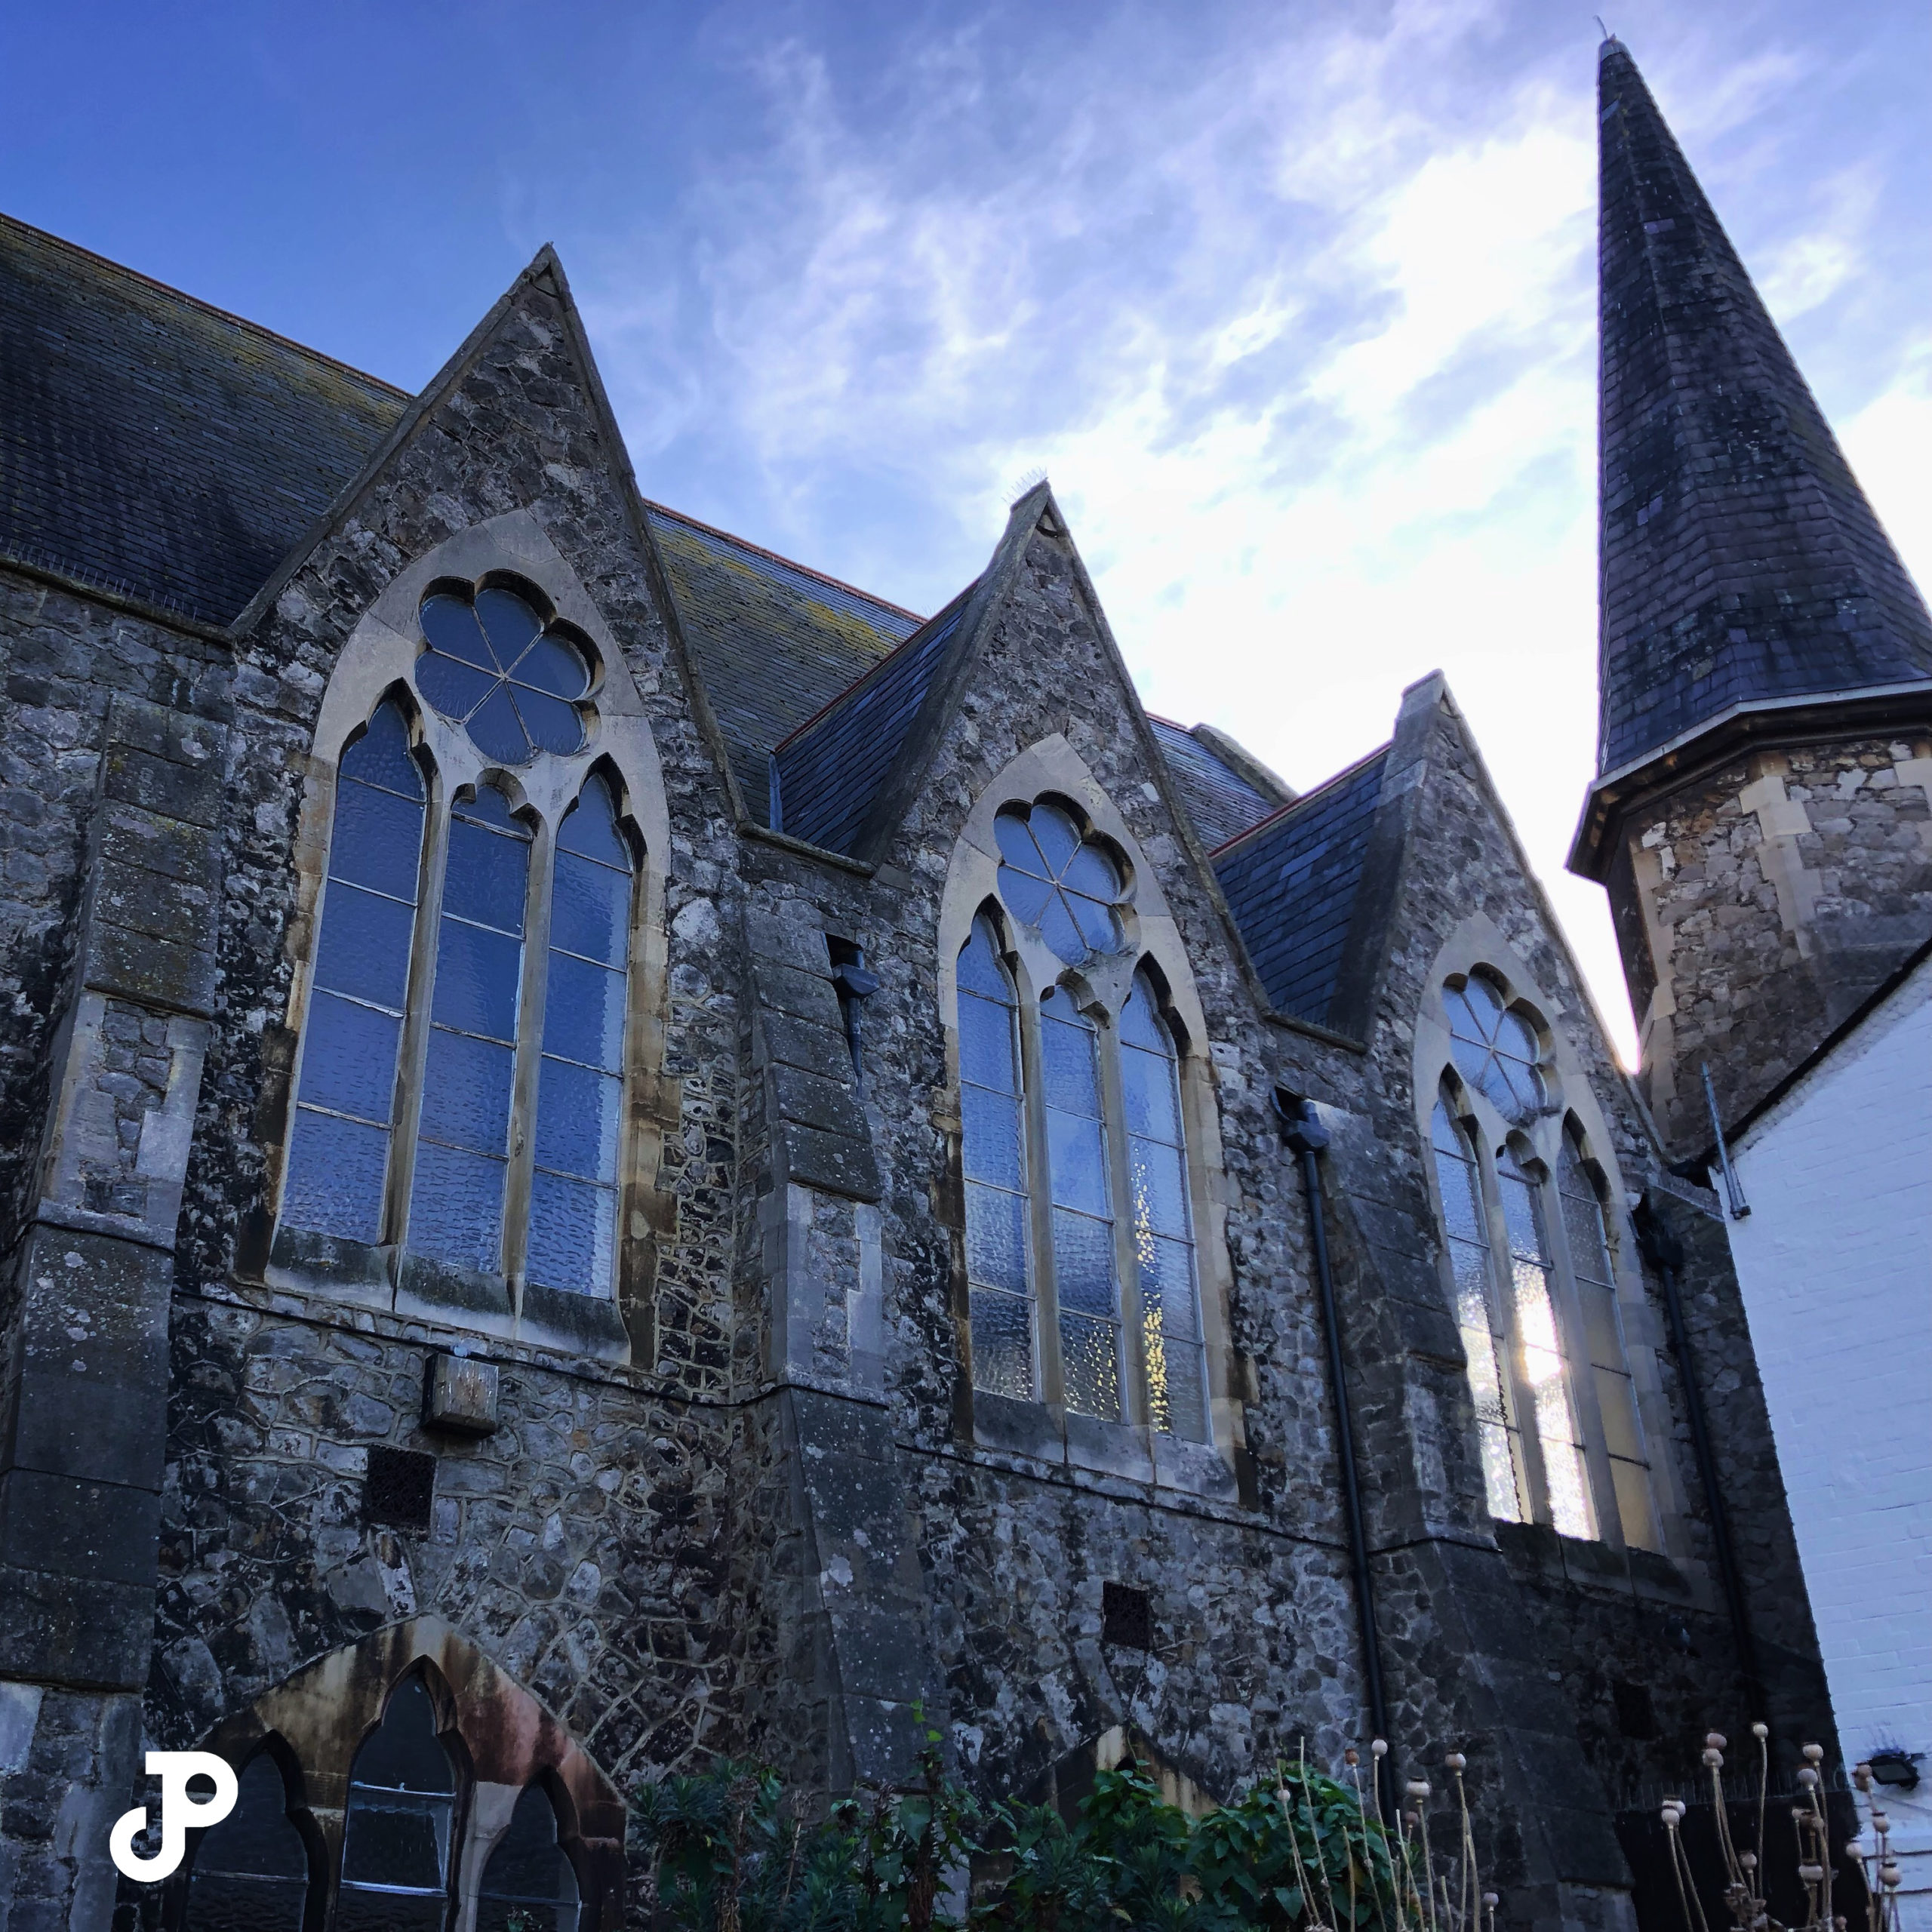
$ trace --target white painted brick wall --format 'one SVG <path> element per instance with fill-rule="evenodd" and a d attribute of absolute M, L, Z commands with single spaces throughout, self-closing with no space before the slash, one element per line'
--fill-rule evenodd
<path fill-rule="evenodd" d="M 1732 1151 L 1752 1214 L 1728 1225 L 1844 1749 L 1851 1763 L 1886 1746 L 1926 1754 L 1917 1791 L 1884 1800 L 1906 1876 L 1902 1921 L 1917 1932 L 1932 1932 L 1932 961 L 1926 964 Z"/>

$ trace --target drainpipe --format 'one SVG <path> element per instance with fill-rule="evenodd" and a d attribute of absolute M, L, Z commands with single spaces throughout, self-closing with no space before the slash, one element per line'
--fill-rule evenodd
<path fill-rule="evenodd" d="M 1632 1218 L 1640 1253 L 1657 1272 L 1662 1284 L 1672 1347 L 1682 1377 L 1695 1458 L 1710 1515 L 1714 1547 L 1722 1589 L 1755 1719 L 1765 1717 L 1767 1701 L 1712 1445 L 1706 1412 L 1685 1325 L 1678 1278 L 1685 1256 L 1682 1243 L 1665 1223 L 1647 1190 Z"/>
<path fill-rule="evenodd" d="M 1277 1092 L 1275 1103 L 1284 1124 L 1287 1146 L 1299 1157 L 1315 1258 L 1318 1292 L 1327 1346 L 1329 1376 L 1337 1416 L 1339 1458 L 1371 1719 L 1377 1737 L 1388 1738 L 1389 1727 L 1371 1570 L 1339 1318 L 1327 1244 L 1318 1156 L 1331 1140 L 1312 1103 Z M 1392 1820 L 1399 1814 L 1393 1803 L 1392 1760 L 1386 1755 L 1377 1761 L 1376 1774 L 1382 1779 L 1384 1817 Z"/>

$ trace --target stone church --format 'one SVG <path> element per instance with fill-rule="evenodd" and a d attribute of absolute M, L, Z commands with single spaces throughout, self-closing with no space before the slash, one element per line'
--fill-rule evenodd
<path fill-rule="evenodd" d="M 1700 1068 L 1724 1109 L 1746 1108 L 1932 931 L 1925 838 L 1932 632 L 1904 574 L 1626 53 L 1603 50 L 1603 740 L 1574 863 L 1609 887 L 1645 1039 L 1641 1075 L 1625 1075 L 1444 679 L 1411 688 L 1380 750 L 1300 795 L 1224 734 L 1146 713 L 1051 488 L 1021 497 L 978 578 L 922 617 L 660 506 L 630 468 L 559 263 L 545 251 L 415 396 L 15 222 L 0 238 L 0 1927 L 500 1932 L 518 1910 L 558 1932 L 641 1924 L 627 1792 L 729 1751 L 821 1789 L 904 1778 L 927 1725 L 977 1787 L 1066 1793 L 1129 1749 L 1209 1801 L 1301 1748 L 1324 1764 L 1378 1732 L 1407 1778 L 1463 1749 L 1510 1923 L 1623 1928 L 1642 1917 L 1645 1821 L 1716 1726 L 1769 1722 L 1781 1778 L 1834 1725 L 1779 1465 L 1715 1194 Z M 117 1880 L 106 1849 L 152 1749 L 211 1750 L 240 1774 L 237 1808 L 158 1888 Z"/>

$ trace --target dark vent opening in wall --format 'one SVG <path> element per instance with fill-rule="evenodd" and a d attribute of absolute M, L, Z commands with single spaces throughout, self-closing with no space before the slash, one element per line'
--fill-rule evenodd
<path fill-rule="evenodd" d="M 370 1448 L 363 1499 L 363 1514 L 365 1522 L 426 1532 L 430 1526 L 436 1461 L 433 1454 L 376 1445 Z"/>
<path fill-rule="evenodd" d="M 1149 1651 L 1153 1648 L 1151 1598 L 1147 1591 L 1108 1580 L 1103 1583 L 1102 1642 L 1126 1648 Z"/>
<path fill-rule="evenodd" d="M 1660 1735 L 1651 1693 L 1647 1685 L 1614 1679 L 1611 1687 L 1618 1727 L 1626 1738 L 1633 1740 L 1654 1740 Z"/>

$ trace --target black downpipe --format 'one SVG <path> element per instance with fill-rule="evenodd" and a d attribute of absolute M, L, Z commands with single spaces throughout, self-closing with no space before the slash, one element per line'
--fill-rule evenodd
<path fill-rule="evenodd" d="M 1284 1124 L 1287 1145 L 1299 1157 L 1315 1262 L 1318 1287 L 1327 1344 L 1329 1376 L 1336 1412 L 1341 1476 L 1371 1718 L 1376 1737 L 1388 1738 L 1389 1726 L 1372 1580 L 1340 1324 L 1327 1243 L 1318 1155 L 1329 1145 L 1330 1137 L 1311 1103 L 1278 1093 L 1275 1103 Z M 1375 1761 L 1386 1820 L 1398 1816 L 1394 1803 L 1391 1760 L 1386 1755 Z"/>
<path fill-rule="evenodd" d="M 1685 1256 L 1683 1244 L 1658 1214 L 1647 1192 L 1633 1218 L 1640 1252 L 1656 1271 L 1662 1284 L 1672 1343 L 1682 1378 L 1694 1454 L 1709 1509 L 1720 1580 L 1744 1676 L 1753 1719 L 1765 1718 L 1767 1700 L 1712 1446 L 1706 1413 L 1682 1311 L 1678 1277 Z"/>

